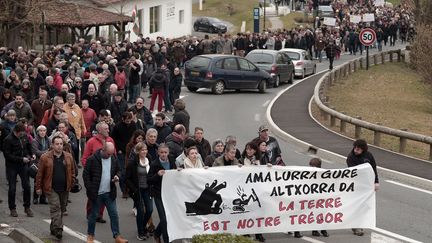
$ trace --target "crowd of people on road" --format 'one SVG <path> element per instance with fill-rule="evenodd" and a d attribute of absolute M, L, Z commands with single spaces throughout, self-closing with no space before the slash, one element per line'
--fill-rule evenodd
<path fill-rule="evenodd" d="M 284 165 L 279 146 L 275 138 L 269 136 L 269 129 L 265 126 L 259 127 L 259 136 L 245 145 L 244 150 L 240 152 L 235 136 L 228 136 L 225 141 L 216 139 L 212 144 L 203 137 L 205 129 L 198 127 L 190 130 L 190 117 L 184 100 L 180 99 L 183 76 L 181 70 L 185 62 L 197 55 L 214 53 L 244 56 L 253 49 L 302 48 L 321 61 L 323 50 L 329 59 L 338 58 L 343 50 L 354 55 L 363 49 L 358 40 L 359 30 L 367 25 L 351 23 L 349 17 L 356 14 L 375 13 L 375 21 L 369 25 L 376 29 L 378 37 L 377 44 L 378 49 L 387 44 L 394 45 L 398 35 L 402 42 L 409 41 L 414 33 L 412 14 L 403 5 L 393 8 L 372 6 L 371 1 L 345 3 L 338 0 L 332 3 L 337 19 L 337 27 L 324 26 L 318 17 L 313 25 L 300 26 L 290 30 L 280 30 L 254 34 L 242 33 L 232 36 L 228 34 L 200 39 L 193 37 L 173 40 L 161 37 L 154 40 L 141 36 L 134 43 L 127 40 L 111 45 L 102 40 L 93 40 L 86 42 L 83 38 L 70 45 L 56 46 L 43 54 L 20 47 L 16 49 L 0 47 L 0 108 L 2 121 L 0 125 L 0 147 L 5 157 L 8 185 L 8 204 L 11 217 L 18 217 L 15 200 L 17 176 L 21 179 L 25 214 L 33 218 L 32 204 L 50 204 L 51 220 L 50 232 L 58 238 L 62 237 L 62 217 L 68 215 L 67 208 L 70 190 L 75 191 L 78 184 L 78 171 L 82 170 L 82 182 L 86 189 L 88 200 L 86 208 L 88 223 L 88 242 L 93 242 L 96 222 L 105 223 L 103 216 L 105 206 L 110 216 L 113 235 L 117 242 L 127 242 L 120 234 L 116 204 L 116 181 L 119 185 L 123 197 L 132 197 L 137 221 L 138 240 L 144 240 L 152 233 L 158 242 L 169 242 L 166 225 L 166 217 L 161 197 L 161 182 L 165 170 L 181 168 L 206 168 L 214 166 L 239 165 Z M 356 142 L 349 158 L 348 166 L 364 163 L 375 163 L 364 142 Z M 152 219 L 154 201 L 161 222 L 155 228 Z M 35 182 L 32 194 L 30 179 L 31 174 Z M 145 98 L 151 98 L 149 106 L 144 105 Z M 262 235 L 255 235 L 260 242 L 265 240 Z M 311 10 L 315 8 L 315 1 L 311 1 Z M 355 229 L 355 234 L 362 235 L 362 231 Z M 295 237 L 301 237 L 300 232 L 295 232 Z M 149 97 L 143 97 L 147 89 Z"/>

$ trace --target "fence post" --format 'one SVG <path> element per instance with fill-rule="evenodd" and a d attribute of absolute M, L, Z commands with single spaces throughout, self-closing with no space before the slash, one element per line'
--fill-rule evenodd
<path fill-rule="evenodd" d="M 345 121 L 341 119 L 340 120 L 340 132 L 346 132 L 346 121 Z M 343 111 L 340 112 L 345 115 L 345 112 Z"/>
<path fill-rule="evenodd" d="M 385 54 L 383 51 L 381 54 L 381 64 L 385 64 Z"/>
<path fill-rule="evenodd" d="M 377 64 L 377 55 L 373 55 L 373 60 L 375 67 Z"/>
<path fill-rule="evenodd" d="M 429 160 L 432 161 L 432 144 L 430 144 L 430 148 L 428 149 L 430 149 Z"/>
<path fill-rule="evenodd" d="M 393 51 L 391 51 L 389 52 L 390 58 L 390 62 L 393 62 Z"/>
<path fill-rule="evenodd" d="M 326 121 L 328 120 L 328 115 L 324 110 L 320 109 L 320 113 L 323 120 Z M 324 101 L 323 104 L 328 107 L 328 103 L 329 103 L 328 101 Z"/>
<path fill-rule="evenodd" d="M 356 139 L 360 138 L 361 134 L 361 126 L 355 125 L 355 137 Z M 357 119 L 361 120 L 362 118 L 360 116 L 356 116 L 356 120 Z"/>
<path fill-rule="evenodd" d="M 374 145 L 379 146 L 380 146 L 381 138 L 381 133 L 377 131 L 374 131 Z M 380 125 L 382 124 L 378 122 L 375 124 Z"/>
<path fill-rule="evenodd" d="M 364 69 L 363 60 L 363 58 L 361 58 L 359 59 L 360 65 L 360 69 Z"/>
<path fill-rule="evenodd" d="M 401 153 L 405 153 L 406 150 L 407 140 L 406 138 L 400 137 L 400 141 L 399 152 Z M 405 128 L 401 129 L 403 131 L 407 131 L 407 129 L 403 129 Z"/>
<path fill-rule="evenodd" d="M 353 65 L 354 63 L 354 72 L 358 71 L 357 70 L 357 60 L 354 60 Z"/>
<path fill-rule="evenodd" d="M 397 52 L 398 58 L 397 57 L 398 62 L 401 62 L 401 51 L 400 48 Z"/>
<path fill-rule="evenodd" d="M 333 127 L 336 125 L 336 117 L 332 114 L 330 114 L 330 126 Z M 335 110 L 335 107 L 331 106 L 330 109 Z"/>

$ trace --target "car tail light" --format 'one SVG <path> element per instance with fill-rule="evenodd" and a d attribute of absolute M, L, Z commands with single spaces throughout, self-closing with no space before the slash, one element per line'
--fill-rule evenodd
<path fill-rule="evenodd" d="M 300 66 L 303 65 L 303 62 L 298 62 L 297 61 L 296 66 Z"/>
<path fill-rule="evenodd" d="M 213 75 L 212 72 L 207 72 L 206 75 L 207 80 L 208 79 L 212 79 Z"/>
<path fill-rule="evenodd" d="M 276 71 L 276 65 L 272 65 L 271 70 L 272 73 L 275 73 Z"/>

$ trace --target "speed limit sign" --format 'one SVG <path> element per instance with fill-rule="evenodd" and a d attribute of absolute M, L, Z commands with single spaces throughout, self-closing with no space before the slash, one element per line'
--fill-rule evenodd
<path fill-rule="evenodd" d="M 364 28 L 360 33 L 359 38 L 361 43 L 365 46 L 369 46 L 373 44 L 376 40 L 376 34 L 374 30 L 370 28 Z"/>

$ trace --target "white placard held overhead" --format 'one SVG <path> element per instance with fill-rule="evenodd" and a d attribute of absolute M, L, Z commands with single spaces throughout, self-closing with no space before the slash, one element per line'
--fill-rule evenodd
<path fill-rule="evenodd" d="M 384 6 L 385 2 L 385 0 L 374 0 L 374 5 L 377 6 Z"/>
<path fill-rule="evenodd" d="M 373 13 L 371 14 L 363 14 L 362 18 L 362 22 L 374 22 L 375 20 L 374 14 Z"/>
<path fill-rule="evenodd" d="M 355 23 L 357 24 L 361 22 L 362 17 L 359 15 L 351 15 L 350 17 L 350 21 L 351 23 Z"/>
<path fill-rule="evenodd" d="M 324 19 L 323 24 L 329 26 L 335 26 L 336 24 L 336 18 L 326 17 L 324 17 Z"/>

